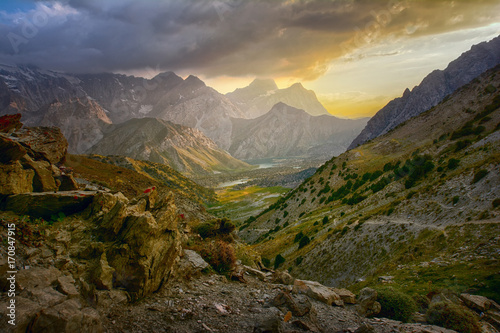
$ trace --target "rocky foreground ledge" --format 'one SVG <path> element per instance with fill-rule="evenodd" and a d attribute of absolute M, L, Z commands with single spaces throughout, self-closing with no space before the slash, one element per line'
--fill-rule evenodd
<path fill-rule="evenodd" d="M 5 332 L 356 332 L 410 332 L 443 333 L 452 331 L 422 323 L 407 324 L 387 319 L 371 317 L 381 310 L 376 290 L 365 288 L 357 296 L 347 290 L 327 287 L 316 282 L 295 279 L 287 273 L 238 264 L 230 275 L 217 275 L 196 252 L 182 249 L 182 242 L 193 236 L 188 227 L 181 225 L 171 194 L 151 189 L 135 199 L 129 200 L 120 193 L 97 192 L 90 194 L 92 201 L 83 211 L 39 229 L 36 225 L 41 219 L 30 219 L 8 212 L 1 213 L 1 234 L 4 241 L 9 223 L 15 223 L 18 231 L 15 284 L 16 324 L 14 328 L 8 325 L 9 280 L 7 254 L 4 247 L 0 253 L 0 288 L 3 292 L 0 301 L 0 331 Z M 479 311 L 498 313 L 498 304 L 483 298 L 469 295 L 461 297 L 464 304 Z M 493 326 L 483 322 L 484 332 L 497 332 Z"/>

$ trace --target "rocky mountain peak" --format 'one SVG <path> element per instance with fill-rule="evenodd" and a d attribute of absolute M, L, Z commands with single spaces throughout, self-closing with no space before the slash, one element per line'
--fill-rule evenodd
<path fill-rule="evenodd" d="M 185 80 L 185 84 L 186 83 L 193 85 L 202 86 L 206 86 L 206 84 L 200 79 L 196 76 L 193 75 L 189 75 Z"/>
<path fill-rule="evenodd" d="M 288 89 L 292 89 L 293 91 L 293 89 L 298 90 L 298 89 L 302 90 L 306 90 L 303 85 L 299 82 L 298 82 L 296 83 L 295 83 L 288 88 Z"/>
<path fill-rule="evenodd" d="M 261 79 L 257 78 L 252 81 L 248 87 L 254 89 L 264 92 L 272 91 L 278 89 L 278 87 L 273 79 Z"/>

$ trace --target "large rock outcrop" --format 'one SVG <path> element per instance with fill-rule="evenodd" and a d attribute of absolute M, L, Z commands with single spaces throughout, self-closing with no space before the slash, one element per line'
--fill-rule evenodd
<path fill-rule="evenodd" d="M 4 196 L 9 195 L 36 192 L 56 191 L 60 189 L 69 190 L 77 189 L 77 184 L 70 175 L 60 169 L 66 158 L 68 143 L 59 129 L 52 127 L 45 127 L 23 128 L 17 116 L 12 122 L 12 116 L 5 116 L 0 118 L 0 123 L 9 122 L 9 126 L 5 126 L 0 132 L 0 149 L 2 153 L 0 160 L 0 195 Z"/>
<path fill-rule="evenodd" d="M 89 217 L 96 225 L 98 232 L 99 238 L 103 240 L 102 245 L 92 246 L 100 250 L 99 259 L 90 279 L 93 283 L 98 280 L 97 287 L 103 289 L 111 289 L 109 274 L 112 274 L 112 287 L 126 289 L 133 299 L 138 299 L 157 290 L 170 273 L 181 252 L 180 234 L 178 230 L 178 220 L 172 194 L 158 195 L 158 191 L 152 190 L 137 198 L 130 201 L 121 194 L 98 193 L 88 211 Z"/>

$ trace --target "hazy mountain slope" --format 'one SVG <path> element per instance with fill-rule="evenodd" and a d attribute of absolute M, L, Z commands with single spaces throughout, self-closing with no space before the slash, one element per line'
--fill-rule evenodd
<path fill-rule="evenodd" d="M 318 100 L 315 94 L 312 90 L 306 90 L 299 82 L 285 89 L 279 89 L 273 80 L 256 79 L 247 87 L 238 89 L 226 95 L 233 103 L 241 109 L 247 118 L 256 118 L 265 114 L 276 104 L 281 102 L 296 108 L 301 109 L 314 116 L 323 115 L 328 115 L 328 112 Z"/>
<path fill-rule="evenodd" d="M 172 72 L 166 72 L 158 75 L 151 79 L 109 73 L 97 74 L 81 74 L 76 76 L 79 80 L 79 86 L 91 97 L 98 101 L 105 109 L 109 111 L 109 116 L 113 123 L 120 123 L 128 120 L 132 118 L 141 118 L 147 115 L 164 95 L 175 87 L 183 82 L 183 79 Z"/>
<path fill-rule="evenodd" d="M 26 125 L 53 126 L 59 127 L 69 143 L 68 151 L 71 153 L 83 153 L 103 138 L 106 127 L 112 123 L 106 113 L 97 102 L 84 96 L 82 99 L 74 98 L 62 102 L 56 101 L 40 109 L 36 116 L 26 121 Z"/>
<path fill-rule="evenodd" d="M 494 241 L 500 231 L 500 212 L 498 208 L 500 193 L 500 177 L 498 170 L 500 163 L 500 71 L 498 66 L 457 91 L 439 105 L 404 123 L 388 133 L 327 162 L 313 176 L 266 211 L 254 221 L 250 220 L 240 228 L 240 237 L 253 242 L 258 241 L 256 248 L 266 257 L 272 259 L 279 253 L 287 259 L 285 265 L 301 278 L 316 279 L 331 285 L 346 285 L 373 276 L 408 272 L 401 284 L 402 288 L 411 282 L 417 288 L 437 282 L 443 276 L 456 275 L 456 281 L 446 287 L 461 288 L 473 287 L 485 293 L 498 289 L 498 279 L 493 278 L 500 268 L 499 252 L 492 252 L 485 247 L 481 256 L 468 246 L 480 246 L 478 240 L 486 244 Z M 431 260 L 444 263 L 443 270 L 438 265 L 433 276 L 425 275 L 418 280 L 411 272 L 424 271 Z M 297 238 L 300 233 L 306 236 L 300 249 Z M 462 268 L 467 264 L 475 266 L 474 272 Z M 464 256 L 452 256 L 459 247 Z M 484 282 L 481 287 L 473 280 Z"/>
<path fill-rule="evenodd" d="M 108 117 L 115 123 L 123 122 L 132 118 L 141 118 L 148 114 L 164 94 L 183 82 L 181 78 L 170 72 L 160 74 L 150 80 L 143 78 L 110 73 L 96 74 L 73 74 L 56 72 L 32 67 L 22 66 L 14 67 L 0 64 L 0 114 L 13 113 L 23 113 L 23 120 L 30 121 L 34 118 L 39 120 L 41 110 L 55 101 L 64 102 L 71 99 L 89 97 L 96 100 L 107 113 Z"/>
<path fill-rule="evenodd" d="M 423 112 L 436 105 L 446 97 L 457 89 L 466 84 L 482 73 L 500 63 L 500 36 L 488 42 L 484 42 L 474 46 L 469 51 L 464 53 L 457 59 L 449 64 L 445 71 L 437 70 L 428 75 L 422 82 L 411 91 L 407 88 L 402 97 L 397 98 L 390 102 L 373 117 L 371 118 L 366 127 L 350 145 L 349 150 L 365 142 L 385 133 L 394 128 L 399 124 Z"/>
<path fill-rule="evenodd" d="M 140 160 L 147 160 L 153 162 L 166 164 L 178 171 L 189 174 L 212 173 L 216 171 L 225 171 L 236 169 L 247 168 L 247 164 L 232 157 L 224 151 L 218 148 L 215 143 L 198 130 L 155 118 L 143 118 L 141 119 L 133 119 L 121 124 L 113 126 L 101 141 L 88 150 L 88 153 L 104 155 L 121 155 Z"/>
<path fill-rule="evenodd" d="M 57 100 L 66 100 L 72 98 L 84 98 L 86 94 L 81 87 L 77 85 L 78 79 L 72 76 L 26 66 L 20 66 L 16 67 L 4 65 L 0 65 L 0 114 L 19 113 L 23 114 L 23 121 L 28 120 L 41 108 Z"/>
<path fill-rule="evenodd" d="M 232 131 L 231 117 L 241 118 L 245 115 L 227 98 L 213 89 L 207 86 L 201 80 L 194 76 L 190 76 L 179 85 L 164 95 L 149 115 L 149 116 L 166 120 L 186 126 L 198 129 L 218 144 L 222 149 L 227 149 L 230 144 L 230 134 Z"/>
<path fill-rule="evenodd" d="M 310 156 L 327 158 L 343 153 L 351 141 L 361 130 L 365 126 L 367 119 L 355 120 L 340 119 L 329 115 L 318 116 L 314 117 L 303 111 L 279 102 L 266 114 L 255 119 L 232 119 L 233 124 L 232 141 L 229 151 L 233 156 L 242 159 L 253 159 L 275 157 Z"/>

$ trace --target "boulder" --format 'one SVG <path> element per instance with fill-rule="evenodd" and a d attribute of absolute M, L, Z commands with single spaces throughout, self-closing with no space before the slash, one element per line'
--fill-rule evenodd
<path fill-rule="evenodd" d="M 60 191 L 70 191 L 77 190 L 79 189 L 79 185 L 71 174 L 63 174 L 56 178 L 60 181 L 59 190 Z"/>
<path fill-rule="evenodd" d="M 362 289 L 358 298 L 358 304 L 356 305 L 356 309 L 361 316 L 370 317 L 380 313 L 381 309 L 380 303 L 376 301 L 378 296 L 378 294 L 376 290 L 369 288 Z"/>
<path fill-rule="evenodd" d="M 41 311 L 33 321 L 31 331 L 36 332 L 73 333 L 73 332 L 90 333 L 94 333 L 103 332 L 103 330 L 99 314 L 95 309 L 89 308 L 82 309 L 82 307 L 79 301 L 74 299 L 70 299 L 62 303 Z"/>
<path fill-rule="evenodd" d="M 253 332 L 256 333 L 280 333 L 284 332 L 283 325 L 283 323 L 279 316 L 275 314 L 269 314 L 269 315 L 264 318 L 264 319 L 257 322 L 254 327 Z"/>
<path fill-rule="evenodd" d="M 7 310 L 8 303 L 0 303 L 0 316 L 3 320 L 0 320 L 0 332 L 23 333 L 28 332 L 28 328 L 30 324 L 35 317 L 38 312 L 42 310 L 42 306 L 39 304 L 27 298 L 18 295 L 15 297 L 16 311 L 16 316 L 15 327 L 8 323 L 8 320 L 11 318 L 6 317 L 8 309 Z"/>
<path fill-rule="evenodd" d="M 49 219 L 54 215 L 61 213 L 68 215 L 74 214 L 82 211 L 88 207 L 92 202 L 95 192 L 85 191 L 73 191 L 69 192 L 61 192 L 53 193 L 49 192 L 37 193 L 25 193 L 8 196 L 5 201 L 4 208 L 5 210 L 12 211 L 20 215 L 28 215 L 39 218 Z"/>
<path fill-rule="evenodd" d="M 500 312 L 495 310 L 489 310 L 482 316 L 483 320 L 484 320 L 492 325 L 498 330 L 500 330 Z"/>
<path fill-rule="evenodd" d="M 35 173 L 33 180 L 33 192 L 39 192 L 54 191 L 58 189 L 58 186 L 53 176 L 52 168 L 50 163 L 46 161 L 35 161 L 28 156 L 24 156 L 21 160 L 22 165 L 27 169 L 32 169 Z"/>
<path fill-rule="evenodd" d="M 33 191 L 33 179 L 36 173 L 32 170 L 25 170 L 19 161 L 17 161 L 11 164 L 0 164 L 0 195 L 6 195 L 27 193 Z"/>
<path fill-rule="evenodd" d="M 257 277 L 258 279 L 262 281 L 266 281 L 267 276 L 266 273 L 248 266 L 245 265 L 243 266 L 246 272 Z"/>
<path fill-rule="evenodd" d="M 191 264 L 192 268 L 196 271 L 200 271 L 209 267 L 210 266 L 197 252 L 190 250 L 184 250 L 184 258 Z"/>
<path fill-rule="evenodd" d="M 479 312 L 484 312 L 490 309 L 491 305 L 491 301 L 487 298 L 483 296 L 466 294 L 467 293 L 463 293 L 460 295 L 460 299 L 464 302 L 466 306 L 474 310 L 481 311 Z"/>
<path fill-rule="evenodd" d="M 344 306 L 342 299 L 332 289 L 322 285 L 315 281 L 298 280 L 298 279 L 294 281 L 293 290 L 291 290 L 295 293 L 301 293 L 306 295 L 321 302 L 331 305 Z"/>
<path fill-rule="evenodd" d="M 0 134 L 0 150 L 2 153 L 0 156 L 0 163 L 6 164 L 15 162 L 20 159 L 25 155 L 26 155 L 27 151 L 22 145 L 3 134 Z"/>
<path fill-rule="evenodd" d="M 272 276 L 271 281 L 274 283 L 286 285 L 293 285 L 295 279 L 287 272 L 276 270 Z"/>
<path fill-rule="evenodd" d="M 343 289 L 333 288 L 333 291 L 338 295 L 339 295 L 342 300 L 345 304 L 356 304 L 356 298 L 355 294 L 350 291 L 346 289 Z"/>
<path fill-rule="evenodd" d="M 113 283 L 114 287 L 123 288 L 128 292 L 133 300 L 137 299 L 157 290 L 163 281 L 169 276 L 174 264 L 178 259 L 181 252 L 181 238 L 178 228 L 178 219 L 173 197 L 171 193 L 159 195 L 157 191 L 153 190 L 130 202 L 121 194 L 114 194 L 102 193 L 95 197 L 93 202 L 88 211 L 94 222 L 98 225 L 100 236 L 107 241 L 114 243 L 106 249 L 106 257 L 110 267 L 114 268 Z"/>
<path fill-rule="evenodd" d="M 21 114 L 17 114 L 9 115 L 5 115 L 0 117 L 0 133 L 6 133 L 13 132 L 13 131 L 21 129 L 23 125 L 20 121 L 21 117 Z"/>
<path fill-rule="evenodd" d="M 113 306 L 122 305 L 128 302 L 127 292 L 120 290 L 109 290 L 111 291 L 104 290 L 100 290 L 96 292 L 97 300 L 97 305 L 101 308 L 108 310 Z"/>
<path fill-rule="evenodd" d="M 24 128 L 13 133 L 12 136 L 15 137 L 20 144 L 27 148 L 29 155 L 35 160 L 44 160 L 54 165 L 59 164 L 64 162 L 67 153 L 68 143 L 66 139 L 59 128 L 53 127 L 32 127 L 28 128 Z"/>
<path fill-rule="evenodd" d="M 53 285 L 62 274 L 59 270 L 53 267 L 46 268 L 38 267 L 27 269 L 19 270 L 16 276 L 16 286 L 18 290 L 40 288 L 45 288 Z"/>
<path fill-rule="evenodd" d="M 91 276 L 91 281 L 95 284 L 98 289 L 105 290 L 111 290 L 113 286 L 113 275 L 115 270 L 109 265 L 105 253 L 102 253 L 101 257 L 98 263 Z"/>
<path fill-rule="evenodd" d="M 65 295 L 55 290 L 51 287 L 39 287 L 35 288 L 28 288 L 22 295 L 28 295 L 28 298 L 36 302 L 42 306 L 42 308 L 45 308 L 53 306 L 62 302 L 66 299 Z"/>
<path fill-rule="evenodd" d="M 72 276 L 64 275 L 65 276 L 60 276 L 57 280 L 57 290 L 71 298 L 79 297 L 79 293 L 75 285 L 75 281 Z"/>

